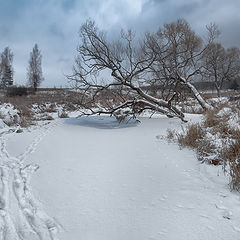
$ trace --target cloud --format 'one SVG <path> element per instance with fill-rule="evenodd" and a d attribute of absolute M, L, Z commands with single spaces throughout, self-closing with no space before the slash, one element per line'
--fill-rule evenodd
<path fill-rule="evenodd" d="M 76 53 L 76 48 L 79 41 L 78 36 L 78 30 L 82 23 L 87 19 L 91 18 L 95 20 L 100 27 L 114 34 L 122 28 L 133 28 L 138 32 L 153 31 L 165 23 L 173 21 L 179 18 L 185 18 L 198 33 L 203 34 L 205 25 L 210 22 L 216 22 L 219 26 L 222 33 L 220 40 L 227 46 L 237 45 L 240 46 L 240 34 L 238 31 L 240 19 L 239 11 L 240 7 L 240 0 L 234 0 L 229 1 L 221 0 L 120 0 L 118 1 L 112 0 L 19 0 L 0 0 L 0 52 L 6 46 L 10 47 L 14 53 L 15 83 L 26 83 L 26 70 L 30 52 L 36 42 L 38 44 L 43 56 L 43 72 L 45 76 L 45 80 L 42 86 L 65 86 L 68 82 L 63 74 L 70 74 Z"/>

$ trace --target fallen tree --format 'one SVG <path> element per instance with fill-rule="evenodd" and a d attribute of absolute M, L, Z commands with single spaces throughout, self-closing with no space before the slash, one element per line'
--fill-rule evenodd
<path fill-rule="evenodd" d="M 185 84 L 191 91 L 200 103 L 203 108 L 208 109 L 210 107 L 200 95 L 194 86 L 188 80 L 193 73 L 189 74 L 188 78 L 184 78 L 183 75 L 187 68 L 193 70 L 193 65 L 187 64 L 194 59 L 190 57 L 192 53 L 187 49 L 184 54 L 190 58 L 184 60 L 185 70 L 179 66 L 172 67 L 173 62 L 168 60 L 172 58 L 173 52 L 172 45 L 167 42 L 164 47 L 157 45 L 152 45 L 153 37 L 147 34 L 142 41 L 137 41 L 134 33 L 130 30 L 126 32 L 122 31 L 119 40 L 109 41 L 107 39 L 106 33 L 98 29 L 93 21 L 88 21 L 80 28 L 80 34 L 81 44 L 77 47 L 78 55 L 73 70 L 73 74 L 67 77 L 74 82 L 76 87 L 80 88 L 84 92 L 81 103 L 85 110 L 82 111 L 82 115 L 106 114 L 113 115 L 118 119 L 121 120 L 128 116 L 134 117 L 146 110 L 150 110 L 153 112 L 158 112 L 170 117 L 177 117 L 185 121 L 183 112 L 173 104 L 173 100 L 181 93 L 176 90 L 177 84 Z M 171 93 L 167 99 L 160 98 L 155 96 L 148 91 L 149 87 L 157 81 L 168 81 L 174 79 L 171 89 Z M 175 25 L 180 24 L 177 21 Z M 156 72 L 160 75 L 158 78 Z M 185 29 L 183 28 L 182 34 Z"/>

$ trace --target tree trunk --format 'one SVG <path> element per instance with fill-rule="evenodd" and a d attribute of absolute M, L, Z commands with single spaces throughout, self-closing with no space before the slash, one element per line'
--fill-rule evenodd
<path fill-rule="evenodd" d="M 221 88 L 217 83 L 216 81 L 215 83 L 215 87 L 217 91 L 217 96 L 220 97 L 221 95 Z"/>
<path fill-rule="evenodd" d="M 185 84 L 191 91 L 196 99 L 204 110 L 213 110 L 213 107 L 205 101 L 196 88 L 189 82 L 184 78 L 179 76 L 181 82 Z"/>

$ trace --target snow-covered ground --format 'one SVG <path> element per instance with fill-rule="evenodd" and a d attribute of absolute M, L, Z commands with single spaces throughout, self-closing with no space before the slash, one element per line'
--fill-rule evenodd
<path fill-rule="evenodd" d="M 40 239 L 81 240 L 155 240 L 216 240 L 221 239 L 228 240 L 239 239 L 240 233 L 240 201 L 239 194 L 230 192 L 227 184 L 228 180 L 222 173 L 222 168 L 199 163 L 193 151 L 186 149 L 180 150 L 176 144 L 167 142 L 162 136 L 166 134 L 166 129 L 181 128 L 180 120 L 162 117 L 150 119 L 141 118 L 141 123 L 118 124 L 114 119 L 107 117 L 80 118 L 58 119 L 40 127 L 32 127 L 31 132 L 13 133 L 1 137 L 2 172 L 0 189 L 3 193 L 1 200 L 7 200 L 7 205 L 2 205 L 0 219 L 1 232 L 0 239 L 11 240 L 19 239 L 30 240 Z M 199 116 L 187 116 L 197 122 Z M 9 226 L 7 229 L 1 226 Z"/>

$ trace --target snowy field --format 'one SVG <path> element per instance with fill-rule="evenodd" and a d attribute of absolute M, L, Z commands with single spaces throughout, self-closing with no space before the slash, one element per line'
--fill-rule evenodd
<path fill-rule="evenodd" d="M 164 117 L 150 119 L 141 117 L 141 123 L 118 124 L 114 119 L 107 117 L 80 118 L 58 119 L 40 127 L 32 127 L 30 131 L 25 130 L 21 133 L 12 133 L 5 135 L 1 138 L 2 173 L 1 178 L 1 219 L 0 223 L 1 229 L 0 239 L 9 240 L 21 239 L 28 240 L 42 239 L 79 240 L 211 240 L 227 240 L 240 239 L 240 201 L 239 194 L 230 192 L 227 184 L 229 180 L 223 176 L 221 168 L 199 163 L 193 151 L 186 149 L 180 150 L 177 144 L 167 142 L 164 136 L 168 128 L 173 129 L 181 128 L 181 122 L 177 119 L 168 119 Z M 187 116 L 194 121 L 198 121 L 199 115 Z"/>

